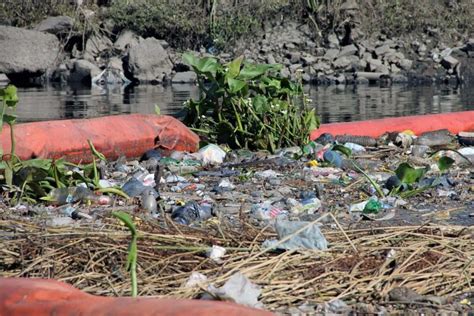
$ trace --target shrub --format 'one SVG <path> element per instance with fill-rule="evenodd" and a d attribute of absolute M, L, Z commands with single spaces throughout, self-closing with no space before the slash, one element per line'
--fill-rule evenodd
<path fill-rule="evenodd" d="M 198 58 L 188 53 L 183 55 L 183 59 L 190 65 L 197 74 L 200 92 L 200 100 L 189 100 L 186 104 L 187 114 L 184 121 L 208 141 L 223 144 L 227 144 L 232 148 L 243 148 L 268 150 L 272 152 L 281 147 L 294 146 L 302 146 L 308 142 L 310 131 L 319 126 L 319 121 L 314 108 L 309 109 L 300 83 L 294 82 L 276 75 L 281 65 L 252 64 L 243 62 L 243 56 L 225 65 L 220 64 L 216 59 L 210 57 Z"/>

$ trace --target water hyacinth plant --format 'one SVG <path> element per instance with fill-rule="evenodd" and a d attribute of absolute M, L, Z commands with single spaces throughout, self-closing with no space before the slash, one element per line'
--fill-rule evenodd
<path fill-rule="evenodd" d="M 314 108 L 309 107 L 300 82 L 295 82 L 279 76 L 280 65 L 258 64 L 245 63 L 242 56 L 227 64 L 223 65 L 214 58 L 210 57 L 199 58 L 187 52 L 182 58 L 197 74 L 200 95 L 199 100 L 190 100 L 186 103 L 187 115 L 183 121 L 206 140 L 215 143 L 226 144 L 233 148 L 246 148 L 256 150 L 268 150 L 272 152 L 281 147 L 302 146 L 308 142 L 310 131 L 319 126 L 319 120 Z"/>

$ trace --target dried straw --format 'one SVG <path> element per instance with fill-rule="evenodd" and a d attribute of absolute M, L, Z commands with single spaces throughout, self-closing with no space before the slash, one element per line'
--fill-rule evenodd
<path fill-rule="evenodd" d="M 192 271 L 198 271 L 208 277 L 208 282 L 220 287 L 235 271 L 240 271 L 262 287 L 262 301 L 269 310 L 282 310 L 304 303 L 315 304 L 338 298 L 347 301 L 381 302 L 386 301 L 388 292 L 395 287 L 406 286 L 420 293 L 453 297 L 473 290 L 474 260 L 474 244 L 472 240 L 472 229 L 452 226 L 396 227 L 372 228 L 344 231 L 338 222 L 339 231 L 322 230 L 330 243 L 330 249 L 326 251 L 303 250 L 282 252 L 276 252 L 261 247 L 262 240 L 276 236 L 269 227 L 260 229 L 242 220 L 243 226 L 237 230 L 225 222 L 209 222 L 201 230 L 169 224 L 166 229 L 142 220 L 139 225 L 138 286 L 140 295 L 163 296 L 185 298 L 196 298 L 207 284 L 190 288 L 184 286 Z M 23 221 L 3 220 L 0 224 L 0 275 L 6 277 L 35 277 L 52 278 L 66 282 L 87 292 L 100 295 L 128 295 L 130 285 L 128 273 L 124 270 L 129 234 L 127 230 L 113 221 L 101 225 L 91 224 L 72 227 L 55 228 Z M 205 257 L 205 252 L 211 245 L 220 245 L 228 249 L 222 263 L 218 264 Z"/>

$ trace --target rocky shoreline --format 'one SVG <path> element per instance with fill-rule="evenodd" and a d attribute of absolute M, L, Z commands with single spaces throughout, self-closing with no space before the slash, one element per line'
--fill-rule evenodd
<path fill-rule="evenodd" d="M 420 38 L 410 41 L 379 35 L 375 37 L 365 36 L 358 28 L 350 29 L 347 36 L 330 34 L 322 45 L 311 40 L 311 27 L 290 21 L 280 21 L 266 28 L 260 37 L 248 42 L 240 41 L 231 52 L 218 52 L 213 47 L 196 51 L 202 56 L 212 56 L 222 61 L 228 61 L 243 54 L 249 62 L 282 64 L 281 76 L 295 79 L 299 76 L 305 84 L 363 84 L 378 82 L 384 84 L 412 82 L 417 83 L 458 83 L 471 81 L 474 76 L 474 38 L 467 38 L 462 42 L 450 46 L 436 39 L 436 35 L 421 34 Z M 116 35 L 104 32 L 93 32 L 90 36 L 73 34 L 74 19 L 67 16 L 48 17 L 33 29 L 0 26 L 0 80 L 24 83 L 35 83 L 58 82 L 63 84 L 80 82 L 87 85 L 122 84 L 134 83 L 145 84 L 194 83 L 197 77 L 181 59 L 182 52 L 172 47 L 164 40 L 152 37 L 144 38 L 127 29 Z"/>

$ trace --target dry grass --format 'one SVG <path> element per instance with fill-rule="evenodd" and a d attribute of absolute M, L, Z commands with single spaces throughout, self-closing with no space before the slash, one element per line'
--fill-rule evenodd
<path fill-rule="evenodd" d="M 235 271 L 240 271 L 263 288 L 262 301 L 269 310 L 279 310 L 305 302 L 318 303 L 337 298 L 350 302 L 359 301 L 369 302 L 386 300 L 387 293 L 395 287 L 406 286 L 422 294 L 431 294 L 450 297 L 473 291 L 474 253 L 473 233 L 471 228 L 440 226 L 410 227 L 394 227 L 352 230 L 343 232 L 323 230 L 330 243 L 330 251 L 292 251 L 276 253 L 260 247 L 262 240 L 275 236 L 270 228 L 258 229 L 242 220 L 242 228 L 238 230 L 225 223 L 209 222 L 204 229 L 193 229 L 171 225 L 166 230 L 149 222 L 140 222 L 138 269 L 139 295 L 169 296 L 187 298 L 196 297 L 203 289 L 183 287 L 191 272 L 198 271 L 206 275 L 211 282 L 221 286 Z M 129 235 L 124 227 L 114 225 L 112 221 L 103 225 L 53 228 L 21 221 L 3 220 L 0 224 L 0 276 L 17 277 L 39 277 L 52 278 L 67 282 L 90 293 L 102 295 L 129 295 L 130 284 L 127 273 L 124 269 Z M 211 245 L 221 245 L 227 247 L 228 251 L 222 264 L 216 264 L 205 257 L 204 250 Z"/>

